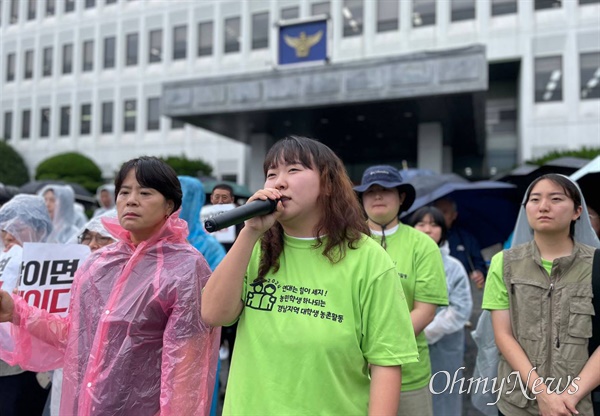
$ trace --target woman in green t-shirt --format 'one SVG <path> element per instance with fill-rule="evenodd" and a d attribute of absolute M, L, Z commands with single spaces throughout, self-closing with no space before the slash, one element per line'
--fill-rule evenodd
<path fill-rule="evenodd" d="M 278 200 L 276 212 L 248 220 L 231 249 L 212 275 L 203 292 L 202 318 L 214 327 L 238 322 L 236 345 L 232 359 L 223 414 L 259 414 L 263 415 L 298 414 L 396 414 L 401 386 L 401 365 L 417 361 L 418 355 L 404 294 L 392 261 L 382 248 L 367 236 L 368 232 L 360 206 L 341 160 L 325 145 L 307 138 L 291 136 L 278 141 L 269 151 L 264 161 L 265 188 L 255 193 L 249 200 Z"/>

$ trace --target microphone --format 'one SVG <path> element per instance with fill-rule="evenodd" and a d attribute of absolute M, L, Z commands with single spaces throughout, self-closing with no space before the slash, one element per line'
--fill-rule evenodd
<path fill-rule="evenodd" d="M 273 213 L 276 209 L 279 200 L 266 199 L 268 200 L 255 200 L 244 205 L 222 213 L 206 220 L 205 223 L 205 229 L 209 232 L 213 232 L 244 222 L 244 221 L 257 216 L 261 216 Z"/>

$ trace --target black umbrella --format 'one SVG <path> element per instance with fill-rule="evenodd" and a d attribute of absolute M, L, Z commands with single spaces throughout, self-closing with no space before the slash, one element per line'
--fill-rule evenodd
<path fill-rule="evenodd" d="M 587 204 L 591 206 L 596 212 L 600 212 L 600 193 L 598 189 L 600 184 L 600 156 L 598 156 L 576 172 L 571 175 L 570 178 L 576 181 L 581 189 Z"/>
<path fill-rule="evenodd" d="M 504 243 L 512 231 L 518 214 L 519 203 L 514 185 L 500 182 L 488 181 L 470 182 L 457 174 L 434 174 L 426 173 L 421 176 L 402 172 L 404 177 L 411 177 L 408 181 L 416 188 L 416 200 L 408 211 L 402 214 L 403 219 L 407 218 L 415 211 L 424 206 L 429 205 L 442 198 L 448 198 L 456 202 L 458 214 L 456 224 L 470 232 L 477 240 L 481 247 L 485 248 L 498 243 Z"/>
<path fill-rule="evenodd" d="M 45 186 L 54 184 L 59 185 L 69 185 L 73 190 L 75 194 L 75 200 L 85 205 L 92 205 L 96 203 L 94 195 L 81 185 L 75 183 L 71 183 L 59 180 L 34 180 L 22 185 L 19 189 L 19 193 L 36 194 Z"/>

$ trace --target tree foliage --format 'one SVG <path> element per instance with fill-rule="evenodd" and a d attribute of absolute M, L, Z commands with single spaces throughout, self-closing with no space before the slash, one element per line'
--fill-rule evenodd
<path fill-rule="evenodd" d="M 552 151 L 541 157 L 533 160 L 528 161 L 525 163 L 541 166 L 553 160 L 563 157 L 574 157 L 584 159 L 593 159 L 600 154 L 600 147 L 592 147 L 588 148 L 584 146 L 580 149 L 574 150 L 556 150 Z"/>
<path fill-rule="evenodd" d="M 3 141 L 0 141 L 0 182 L 6 185 L 10 185 L 19 186 L 24 184 L 29 181 L 29 175 L 27 167 L 21 155 L 7 143 Z"/>
<path fill-rule="evenodd" d="M 194 177 L 206 176 L 210 176 L 213 170 L 212 166 L 205 162 L 199 159 L 197 160 L 191 160 L 186 158 L 183 154 L 181 157 L 174 156 L 170 156 L 165 158 L 161 158 L 163 161 L 173 168 L 178 175 L 186 175 Z"/>
<path fill-rule="evenodd" d="M 101 171 L 94 161 L 83 155 L 75 152 L 70 152 L 53 156 L 43 161 L 37 166 L 35 176 L 36 180 L 53 179 L 80 184 L 94 194 L 97 188 L 103 183 Z"/>

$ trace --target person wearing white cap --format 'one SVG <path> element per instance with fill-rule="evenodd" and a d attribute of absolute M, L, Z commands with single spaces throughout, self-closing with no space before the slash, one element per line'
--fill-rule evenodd
<path fill-rule="evenodd" d="M 400 173 L 396 168 L 386 165 L 371 166 L 364 172 L 361 184 L 353 188 L 361 198 L 364 209 L 367 215 L 371 236 L 384 247 L 394 262 L 404 290 L 419 350 L 419 362 L 405 365 L 402 369 L 402 392 L 398 415 L 433 416 L 432 395 L 428 388 L 431 375 L 431 367 L 428 346 L 423 330 L 434 319 L 437 306 L 448 306 L 448 297 L 444 267 L 439 248 L 433 240 L 425 234 L 399 222 L 399 213 L 406 210 L 414 203 L 416 193 L 413 186 L 404 182 Z"/>

